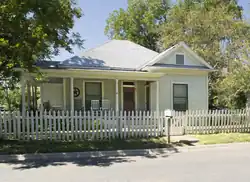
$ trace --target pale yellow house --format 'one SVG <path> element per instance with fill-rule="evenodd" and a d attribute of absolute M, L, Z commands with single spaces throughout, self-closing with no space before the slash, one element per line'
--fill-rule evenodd
<path fill-rule="evenodd" d="M 47 106 L 59 110 L 67 110 L 71 111 L 80 110 L 113 110 L 117 111 L 128 110 L 154 110 L 152 111 L 170 109 L 181 111 L 191 109 L 208 109 L 208 73 L 214 70 L 210 65 L 190 49 L 186 44 L 182 42 L 168 49 L 160 54 L 132 42 L 124 40 L 112 40 L 98 47 L 89 50 L 85 52 L 79 57 L 75 56 L 70 59 L 60 62 L 44 61 L 37 64 L 49 79 L 45 82 L 39 83 L 34 82 L 30 74 L 23 72 L 22 79 L 22 107 L 24 111 L 27 104 L 24 93 L 27 83 L 40 87 L 41 97 L 41 109 L 48 109 Z"/>

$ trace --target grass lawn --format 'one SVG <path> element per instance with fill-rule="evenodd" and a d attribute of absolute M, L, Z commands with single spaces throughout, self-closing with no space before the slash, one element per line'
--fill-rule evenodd
<path fill-rule="evenodd" d="M 0 140 L 0 154 L 17 154 L 34 153 L 38 153 L 61 152 L 74 152 L 95 151 L 110 150 L 133 149 L 139 149 L 162 148 L 172 148 L 176 146 L 181 144 L 167 144 L 166 139 L 164 138 L 150 138 L 148 139 L 132 139 L 128 140 L 96 141 L 88 141 L 66 142 L 60 142 L 38 141 L 28 141 L 30 142 L 23 141 L 7 140 L 9 141 Z"/>
<path fill-rule="evenodd" d="M 218 134 L 200 135 L 194 135 L 192 136 L 200 140 L 199 143 L 202 144 L 218 144 L 227 143 L 244 142 L 250 142 L 250 133 L 221 133 L 223 134 Z"/>

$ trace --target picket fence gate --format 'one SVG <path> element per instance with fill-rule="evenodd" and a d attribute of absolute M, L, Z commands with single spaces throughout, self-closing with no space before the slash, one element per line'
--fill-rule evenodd
<path fill-rule="evenodd" d="M 27 112 L 23 117 L 20 112 L 14 112 L 10 113 L 6 112 L 0 114 L 0 138 L 6 139 L 29 140 L 53 140 L 57 141 L 94 140 L 100 140 L 120 138 L 122 139 L 133 138 L 141 138 L 165 136 L 168 134 L 167 131 L 168 123 L 170 126 L 170 135 L 197 134 L 227 133 L 232 132 L 250 132 L 250 109 L 246 109 L 242 110 L 201 110 L 181 112 L 172 112 L 172 119 L 168 120 L 164 115 L 164 112 L 118 112 L 118 113 L 110 111 L 104 112 L 67 112 L 61 111 L 55 112 Z"/>

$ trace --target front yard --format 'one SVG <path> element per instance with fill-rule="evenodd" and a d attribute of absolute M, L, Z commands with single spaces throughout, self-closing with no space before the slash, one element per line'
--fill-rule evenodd
<path fill-rule="evenodd" d="M 28 141 L 6 140 L 0 140 L 0 154 L 14 154 L 37 153 L 42 153 L 65 152 L 75 152 L 94 151 L 115 150 L 138 149 L 166 148 L 173 148 L 185 146 L 189 143 L 181 143 L 175 142 L 167 145 L 166 137 L 158 137 L 160 138 L 136 139 L 126 139 L 128 140 L 117 139 L 109 141 L 108 140 L 96 141 L 84 140 L 86 141 L 64 142 L 37 141 Z M 202 145 L 213 144 L 232 143 L 239 142 L 250 142 L 250 133 L 225 133 L 221 134 L 197 135 L 193 135 L 191 136 L 200 140 L 198 144 Z"/>
<path fill-rule="evenodd" d="M 140 149 L 163 148 L 171 148 L 175 147 L 180 144 L 167 144 L 166 138 L 150 138 L 148 139 L 141 139 L 115 140 L 107 141 L 109 140 L 95 141 L 91 141 L 85 140 L 87 141 L 67 142 L 60 142 L 38 141 L 22 141 L 10 140 L 0 141 L 0 154 L 16 154 L 35 153 L 39 153 L 62 152 L 74 152 L 95 151 L 112 150 L 135 149 Z"/>
<path fill-rule="evenodd" d="M 222 134 L 217 134 L 199 135 L 194 135 L 192 136 L 198 139 L 199 139 L 199 144 L 205 144 L 203 145 L 210 144 L 219 144 L 228 143 L 245 142 L 250 142 L 250 133 L 220 133 Z"/>

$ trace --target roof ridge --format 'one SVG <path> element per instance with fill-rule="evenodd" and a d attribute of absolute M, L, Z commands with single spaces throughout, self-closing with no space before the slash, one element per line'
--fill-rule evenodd
<path fill-rule="evenodd" d="M 110 39 L 112 40 L 108 40 L 105 42 L 96 46 L 96 47 L 91 48 L 83 52 L 84 53 L 89 52 L 104 45 L 111 42 L 112 41 L 116 39 Z"/>
<path fill-rule="evenodd" d="M 158 54 L 160 53 L 156 51 L 155 51 L 144 46 L 129 40 L 124 40 L 122 41 L 126 41 L 141 47 L 145 49 L 149 50 Z"/>

